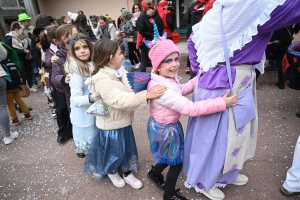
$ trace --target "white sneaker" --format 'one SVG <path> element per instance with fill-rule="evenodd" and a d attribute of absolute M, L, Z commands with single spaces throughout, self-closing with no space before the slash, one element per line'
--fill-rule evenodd
<path fill-rule="evenodd" d="M 9 138 L 4 137 L 6 138 L 2 139 L 4 140 L 4 144 L 7 144 L 5 145 L 10 144 L 17 138 L 18 138 L 19 135 L 18 132 L 12 132 Z"/>
<path fill-rule="evenodd" d="M 52 113 L 51 115 L 55 120 L 57 118 L 56 109 L 52 109 Z"/>
<path fill-rule="evenodd" d="M 248 177 L 242 174 L 238 174 L 236 181 L 234 184 L 235 185 L 245 185 L 248 181 L 249 180 Z"/>
<path fill-rule="evenodd" d="M 30 90 L 32 92 L 38 92 L 38 89 L 37 89 L 33 87 L 31 87 Z"/>
<path fill-rule="evenodd" d="M 141 63 L 138 63 L 134 65 L 134 68 L 137 69 L 139 68 L 140 64 Z"/>
<path fill-rule="evenodd" d="M 125 184 L 124 180 L 120 177 L 118 173 L 114 174 L 108 174 L 108 176 L 112 182 L 116 187 L 120 188 L 125 186 Z"/>
<path fill-rule="evenodd" d="M 225 194 L 219 189 L 218 188 L 214 188 L 212 189 L 203 189 L 203 192 L 202 193 L 207 197 L 212 200 L 223 200 L 225 198 Z"/>
<path fill-rule="evenodd" d="M 123 173 L 123 177 L 126 183 L 130 185 L 135 189 L 140 189 L 143 185 L 143 183 L 134 176 L 133 173 L 130 173 L 126 178 Z"/>
<path fill-rule="evenodd" d="M 38 84 L 33 84 L 34 85 L 31 87 L 37 88 L 35 89 L 40 88 L 40 85 Z"/>

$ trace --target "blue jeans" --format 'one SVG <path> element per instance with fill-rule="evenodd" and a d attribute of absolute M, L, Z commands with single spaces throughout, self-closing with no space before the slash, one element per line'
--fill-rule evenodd
<path fill-rule="evenodd" d="M 36 77 L 34 72 L 36 68 L 37 72 L 39 72 L 38 67 L 37 69 L 37 65 L 35 61 L 34 61 L 32 62 L 31 63 L 31 68 L 32 82 L 33 84 L 37 84 L 37 82 Z"/>

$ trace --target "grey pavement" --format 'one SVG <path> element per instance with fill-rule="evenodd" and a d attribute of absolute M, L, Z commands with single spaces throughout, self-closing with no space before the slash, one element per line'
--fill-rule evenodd
<path fill-rule="evenodd" d="M 36 200 L 62 200 L 67 199 L 74 200 L 89 199 L 112 200 L 116 199 L 125 200 L 155 200 L 162 199 L 163 191 L 158 190 L 147 178 L 147 173 L 153 163 L 153 158 L 149 151 L 149 144 L 146 132 L 147 121 L 149 117 L 149 110 L 136 111 L 133 126 L 136 139 L 140 163 L 140 168 L 135 175 L 142 180 L 144 185 L 142 189 L 136 190 L 127 185 L 123 188 L 115 188 L 106 176 L 101 182 L 92 179 L 90 174 L 86 175 L 83 172 L 84 159 L 79 159 L 76 155 L 73 140 L 68 141 L 65 145 L 60 145 L 56 142 L 57 132 L 56 121 L 51 118 L 51 112 L 47 105 L 45 96 L 41 90 L 36 93 L 31 93 L 30 97 L 24 99 L 28 106 L 33 107 L 32 114 L 35 118 L 31 121 L 27 121 L 19 114 L 21 124 L 17 127 L 11 126 L 11 130 L 20 132 L 20 136 L 11 145 L 5 145 L 0 141 L 0 199 L 9 200 L 25 199 Z M 295 144 L 299 135 L 299 118 L 295 117 L 295 112 L 299 109 L 300 93 L 287 87 L 282 91 L 274 86 L 277 80 L 276 72 L 268 72 L 259 78 L 257 85 L 259 121 L 259 128 L 256 156 L 245 163 L 242 173 L 249 177 L 249 182 L 243 186 L 230 185 L 222 189 L 228 199 L 259 200 L 268 199 L 272 200 L 299 199 L 299 195 L 286 199 L 280 194 L 279 189 L 285 178 L 286 172 L 291 166 Z M 185 175 L 181 174 L 178 180 L 177 187 L 181 189 L 182 193 L 190 199 L 198 200 L 207 198 L 201 194 L 197 194 L 194 189 L 188 189 L 184 187 Z M 186 53 L 181 58 L 181 67 L 179 75 L 183 78 L 182 82 L 187 82 L 190 76 L 183 72 L 186 65 Z M 181 121 L 185 130 L 188 117 L 182 116 Z"/>

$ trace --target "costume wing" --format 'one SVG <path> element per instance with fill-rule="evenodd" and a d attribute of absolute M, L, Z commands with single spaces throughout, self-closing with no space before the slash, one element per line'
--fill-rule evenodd
<path fill-rule="evenodd" d="M 147 73 L 143 72 L 135 72 L 131 73 L 127 73 L 127 77 L 129 84 L 134 92 L 136 93 L 147 89 L 148 84 L 151 79 L 151 75 Z"/>

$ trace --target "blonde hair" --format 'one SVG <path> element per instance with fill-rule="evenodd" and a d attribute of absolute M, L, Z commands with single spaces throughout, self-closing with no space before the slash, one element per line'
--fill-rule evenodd
<path fill-rule="evenodd" d="M 152 9 L 153 5 L 152 0 L 145 0 L 146 5 L 147 3 L 148 9 L 146 12 L 146 15 L 150 17 L 154 16 L 154 10 Z"/>
<path fill-rule="evenodd" d="M 64 24 L 66 25 L 59 26 L 56 31 L 56 37 L 59 42 L 64 46 L 66 46 L 66 45 L 63 40 L 63 38 L 69 38 L 69 35 L 72 34 L 72 29 L 76 27 L 70 24 Z"/>

